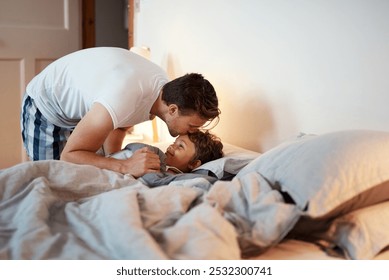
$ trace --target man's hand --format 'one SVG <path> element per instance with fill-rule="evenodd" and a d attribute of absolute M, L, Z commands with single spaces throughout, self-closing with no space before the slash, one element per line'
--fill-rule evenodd
<path fill-rule="evenodd" d="M 155 153 L 151 151 L 146 147 L 140 149 L 135 151 L 134 153 L 129 159 L 123 160 L 123 169 L 122 173 L 126 174 L 130 174 L 136 178 L 140 177 L 147 173 L 154 172 L 160 172 L 160 168 L 161 164 L 159 156 Z"/>

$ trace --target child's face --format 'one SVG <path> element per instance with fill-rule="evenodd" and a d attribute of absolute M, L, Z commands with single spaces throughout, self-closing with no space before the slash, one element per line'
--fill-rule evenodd
<path fill-rule="evenodd" d="M 175 139 L 174 143 L 167 148 L 166 153 L 166 164 L 177 168 L 184 172 L 190 172 L 191 170 L 188 166 L 195 154 L 195 147 L 194 143 L 190 141 L 189 137 L 186 135 L 182 135 Z"/>

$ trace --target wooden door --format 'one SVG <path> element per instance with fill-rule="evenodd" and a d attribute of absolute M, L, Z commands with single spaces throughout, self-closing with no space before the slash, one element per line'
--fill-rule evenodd
<path fill-rule="evenodd" d="M 30 80 L 50 63 L 60 57 L 81 48 L 81 0 L 0 0 L 0 127 L 1 131 L 0 144 L 0 169 L 8 167 L 26 160 L 25 153 L 22 144 L 20 129 L 20 114 L 21 100 L 26 86 Z"/>

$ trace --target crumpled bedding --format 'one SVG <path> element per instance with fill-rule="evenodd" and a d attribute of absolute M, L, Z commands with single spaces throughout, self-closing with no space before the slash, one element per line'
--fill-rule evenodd
<path fill-rule="evenodd" d="M 201 177 L 184 180 L 173 180 L 169 184 L 151 188 L 132 177 L 86 165 L 78 165 L 61 161 L 44 161 L 23 163 L 0 171 L 0 259 L 239 259 L 247 255 L 258 254 L 279 243 L 286 235 L 296 222 L 301 214 L 295 205 L 285 203 L 281 194 L 270 187 L 260 174 L 253 172 L 231 181 L 218 181 L 213 183 Z"/>
<path fill-rule="evenodd" d="M 138 178 L 142 183 L 149 187 L 157 187 L 170 184 L 174 181 L 188 180 L 200 178 L 209 182 L 209 184 L 205 182 L 202 184 L 205 189 L 209 189 L 210 185 L 218 180 L 216 177 L 205 174 L 200 173 L 201 171 L 197 173 L 189 173 L 173 174 L 166 172 L 148 173 Z"/>

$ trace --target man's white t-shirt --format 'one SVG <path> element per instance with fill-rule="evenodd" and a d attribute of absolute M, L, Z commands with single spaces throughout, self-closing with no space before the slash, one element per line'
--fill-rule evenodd
<path fill-rule="evenodd" d="M 132 126 L 149 119 L 151 107 L 157 98 L 162 88 L 168 81 L 165 71 L 155 64 L 144 58 L 125 49 L 110 47 L 100 47 L 81 50 L 65 56 L 55 61 L 48 66 L 29 83 L 26 90 L 27 94 L 33 99 L 37 107 L 48 121 L 60 127 L 73 128 L 90 109 L 94 102 L 98 102 L 104 106 L 110 114 L 115 128 Z"/>

